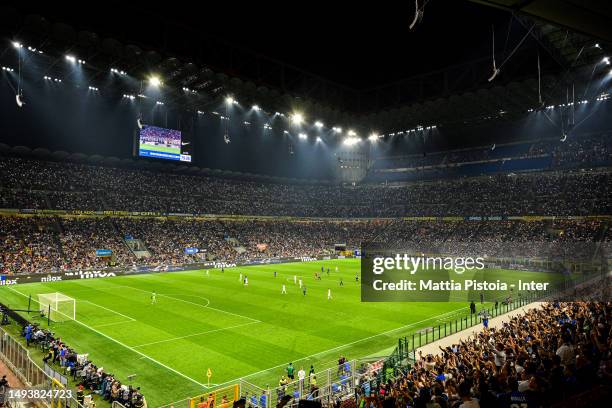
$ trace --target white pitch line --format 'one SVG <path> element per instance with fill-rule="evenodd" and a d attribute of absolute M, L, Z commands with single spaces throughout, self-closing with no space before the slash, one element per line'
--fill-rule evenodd
<path fill-rule="evenodd" d="M 310 355 L 297 360 L 293 360 L 293 362 L 305 360 L 314 357 L 318 355 L 323 354 L 343 348 L 378 336 L 387 334 L 416 325 L 420 323 L 435 319 L 444 316 L 454 313 L 460 310 L 464 310 L 467 308 L 463 307 L 458 309 L 433 316 L 430 318 L 426 319 L 407 325 L 381 333 L 371 336 L 349 343 L 327 350 Z M 222 383 L 215 385 L 216 386 L 220 386 L 228 384 L 235 383 L 240 380 L 244 378 L 248 378 L 255 375 L 271 370 L 282 367 L 285 367 L 289 363 L 284 363 L 276 366 L 272 367 L 262 370 Z M 171 402 L 163 406 L 172 405 L 175 401 Z M 179 400 L 179 402 L 184 400 Z"/>
<path fill-rule="evenodd" d="M 463 307 L 448 312 L 433 316 L 429 318 L 403 326 L 380 333 L 370 336 L 348 343 L 326 350 L 295 360 L 292 360 L 292 362 L 302 361 L 323 354 L 342 349 L 349 346 L 374 338 L 392 333 L 404 329 L 453 313 L 454 313 L 460 310 L 467 310 Z M 222 385 L 234 383 L 244 378 L 248 378 L 261 373 L 278 368 L 286 366 L 289 363 L 287 362 L 243 376 L 220 384 Z"/>
<path fill-rule="evenodd" d="M 113 310 L 104 306 L 102 306 L 87 300 L 80 300 L 80 302 L 85 302 L 93 305 L 100 308 L 104 309 L 113 313 L 119 315 L 128 319 L 132 321 L 135 321 L 136 319 L 121 313 Z"/>
<path fill-rule="evenodd" d="M 170 367 L 135 349 L 129 346 L 118 340 L 113 338 L 78 320 L 74 319 L 75 322 L 92 331 L 139 355 L 172 372 L 204 388 L 209 388 L 206 384 L 201 383 L 194 379 Z M 28 298 L 28 296 L 16 290 L 9 286 L 5 286 L 10 290 L 15 292 L 24 297 Z"/>
<path fill-rule="evenodd" d="M 204 305 L 198 304 L 202 307 L 208 307 L 210 304 L 211 303 L 209 299 L 201 296 L 191 295 L 183 295 L 179 294 L 179 296 L 185 296 L 194 298 L 198 299 L 202 299 L 206 300 L 207 303 Z M 171 294 L 163 294 L 163 296 L 168 297 L 175 296 L 177 295 Z"/>
<path fill-rule="evenodd" d="M 255 323 L 261 323 L 261 321 L 260 320 L 234 313 L 208 306 L 207 307 L 207 308 L 213 310 L 223 313 L 239 317 L 251 320 L 252 321 Z"/>
<path fill-rule="evenodd" d="M 221 331 L 233 329 L 254 324 L 261 323 L 259 322 L 248 322 L 250 323 L 245 323 L 228 327 L 210 330 L 183 336 L 167 339 L 138 345 L 130 346 L 136 348 L 152 345 L 174 341 L 202 335 Z"/>
<path fill-rule="evenodd" d="M 207 300 L 209 303 L 205 305 L 189 301 L 171 296 L 158 293 L 157 296 L 164 297 L 179 301 L 197 306 L 208 309 L 235 316 L 250 320 L 254 322 L 261 323 L 260 320 L 238 314 L 220 309 L 214 308 L 208 305 L 211 302 L 207 299 L 202 297 L 202 298 Z M 124 285 L 113 285 L 115 286 L 127 288 L 140 291 L 149 294 L 153 292 L 142 289 L 130 286 Z"/>
<path fill-rule="evenodd" d="M 122 324 L 126 324 L 136 322 L 136 320 L 128 320 L 130 321 L 125 321 L 110 323 L 102 324 L 93 326 L 91 326 L 96 328 L 105 327 Z"/>

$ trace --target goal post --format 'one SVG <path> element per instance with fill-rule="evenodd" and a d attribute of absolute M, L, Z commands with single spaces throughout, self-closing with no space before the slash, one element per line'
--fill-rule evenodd
<path fill-rule="evenodd" d="M 52 321 L 57 322 L 76 319 L 76 300 L 68 296 L 58 292 L 53 293 L 38 294 L 39 311 L 46 316 Z"/>

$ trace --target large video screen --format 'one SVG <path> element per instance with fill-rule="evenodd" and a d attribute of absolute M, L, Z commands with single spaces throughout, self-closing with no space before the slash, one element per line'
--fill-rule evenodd
<path fill-rule="evenodd" d="M 181 161 L 186 162 L 191 162 L 190 148 L 189 143 L 184 143 L 182 139 L 181 131 L 153 126 L 143 126 L 139 132 L 139 156 Z"/>

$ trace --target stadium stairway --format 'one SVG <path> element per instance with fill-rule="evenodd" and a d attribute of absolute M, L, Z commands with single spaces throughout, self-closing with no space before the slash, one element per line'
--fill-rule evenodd
<path fill-rule="evenodd" d="M 61 223 L 61 221 L 57 216 L 53 216 L 53 223 L 52 225 L 55 230 L 56 233 L 53 234 L 53 240 L 56 245 L 58 249 L 58 251 L 62 259 L 65 259 L 65 255 L 62 243 L 60 237 L 60 236 L 64 231 L 64 229 Z"/>
<path fill-rule="evenodd" d="M 596 245 L 597 245 L 596 249 L 593 254 L 593 260 L 602 255 L 606 254 L 606 250 L 603 246 L 606 242 L 606 237 L 610 229 L 610 225 L 608 221 L 603 223 L 595 238 Z"/>
<path fill-rule="evenodd" d="M 129 239 L 124 236 L 123 241 L 127 247 L 134 256 L 139 259 L 142 258 L 147 258 L 151 256 L 151 253 L 146 246 L 142 240 L 138 239 Z"/>
<path fill-rule="evenodd" d="M 128 237 L 123 235 L 113 219 L 108 219 L 108 221 L 111 225 L 117 236 L 123 236 L 122 240 L 130 252 L 138 259 L 151 257 L 151 253 L 145 244 L 141 239 L 136 239 L 132 237 Z"/>
<path fill-rule="evenodd" d="M 46 192 L 42 194 L 42 196 L 46 206 L 46 208 L 54 208 L 49 197 L 47 193 Z"/>
<path fill-rule="evenodd" d="M 227 236 L 225 239 L 226 241 L 238 254 L 241 254 L 247 251 L 246 247 L 243 246 L 236 238 Z"/>

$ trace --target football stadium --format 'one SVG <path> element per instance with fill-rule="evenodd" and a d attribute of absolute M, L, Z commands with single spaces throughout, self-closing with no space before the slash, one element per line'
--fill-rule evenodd
<path fill-rule="evenodd" d="M 19 3 L 0 5 L 0 398 L 0 406 L 67 408 L 515 408 L 609 406 L 612 395 L 612 30 L 612 3 L 584 0 L 418 0 L 395 4 L 352 4 L 335 11 L 328 4 L 288 5 L 130 4 L 111 1 L 89 10 L 70 4 Z"/>

